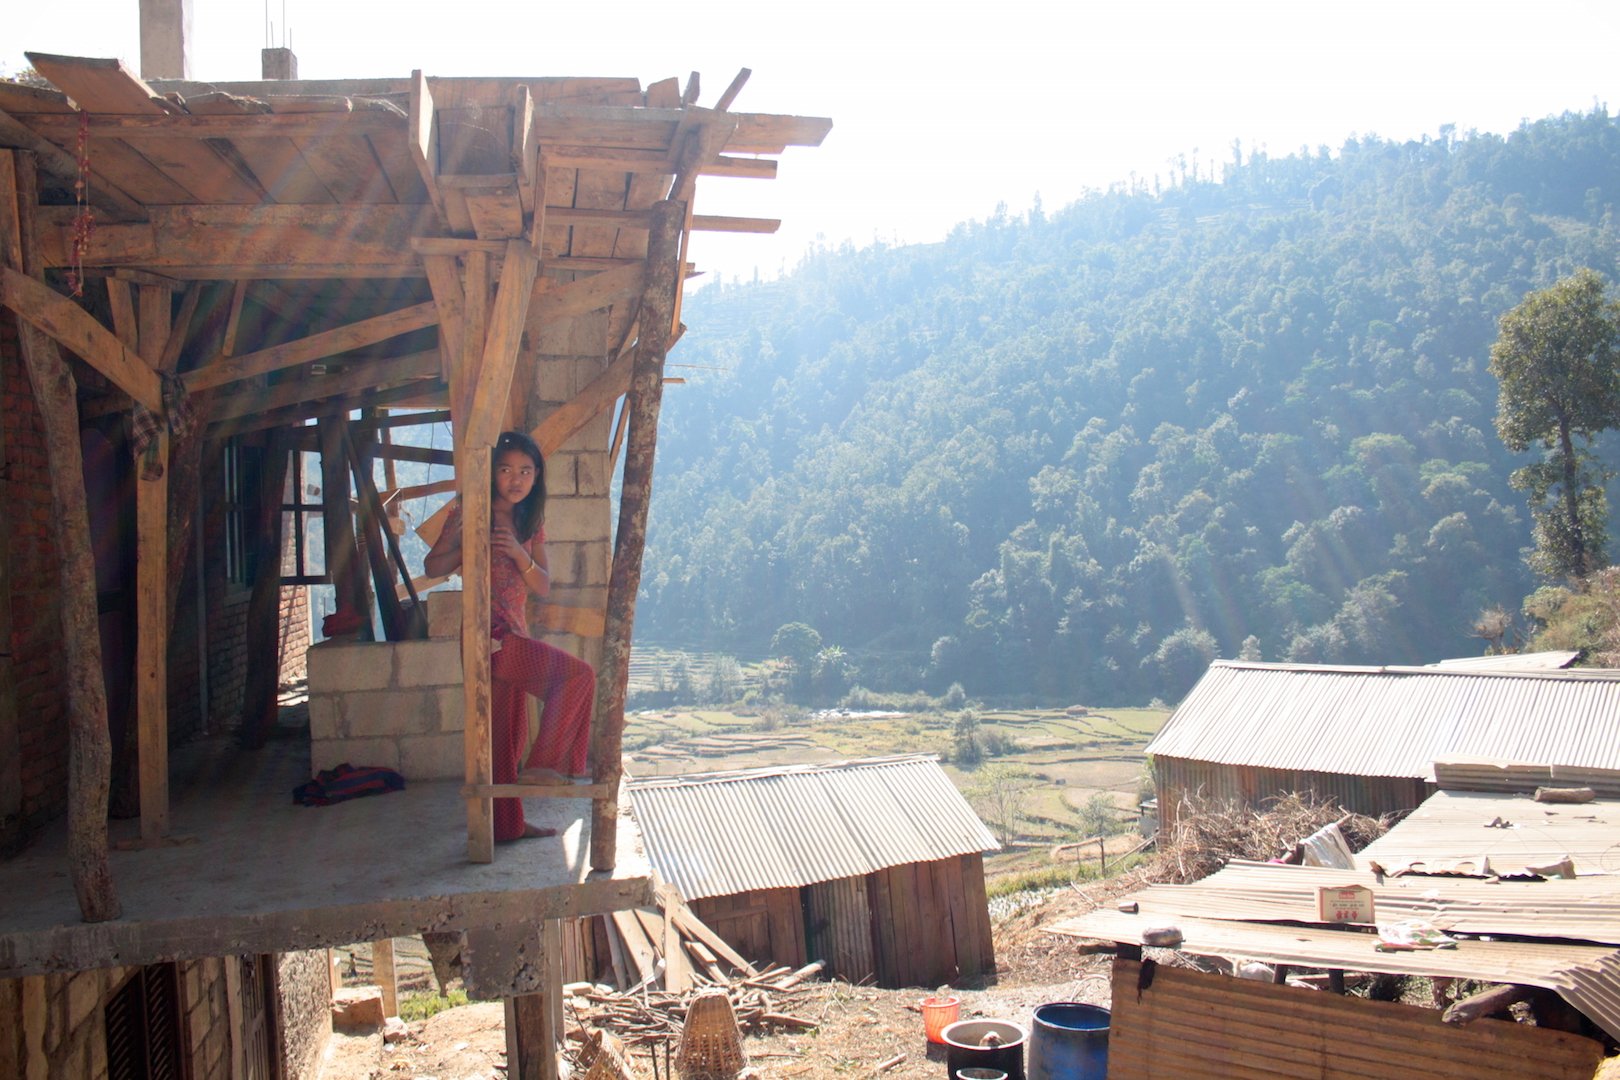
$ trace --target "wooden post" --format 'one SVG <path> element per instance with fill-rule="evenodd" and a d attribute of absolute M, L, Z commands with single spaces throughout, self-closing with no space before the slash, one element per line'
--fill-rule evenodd
<path fill-rule="evenodd" d="M 617 792 L 622 773 L 622 748 L 629 654 L 645 539 L 663 381 L 664 363 L 679 278 L 679 249 L 685 204 L 666 200 L 653 206 L 648 251 L 648 268 L 640 318 L 641 330 L 625 410 L 630 415 L 619 513 L 609 585 L 602 663 L 598 677 L 591 751 L 595 783 L 607 785 L 611 795 L 592 801 L 591 866 L 598 870 L 611 870 L 615 864 L 618 808 Z"/>
<path fill-rule="evenodd" d="M 170 571 L 168 513 L 170 436 L 166 422 L 160 428 L 152 451 L 161 474 L 150 480 L 136 474 L 136 707 L 140 840 L 147 845 L 158 843 L 169 832 L 167 697 L 167 655 L 170 623 L 168 577 Z M 159 371 L 171 330 L 171 288 L 141 285 L 138 312 L 127 283 L 107 280 L 118 332 L 149 366 Z"/>
<path fill-rule="evenodd" d="M 478 787 L 493 784 L 491 732 L 492 684 L 490 661 L 491 629 L 490 563 L 491 465 L 489 447 L 462 445 L 458 450 L 458 477 L 463 482 L 461 491 L 463 536 L 461 573 L 463 578 L 462 651 L 464 691 L 464 746 L 466 783 Z M 467 798 L 468 861 L 493 862 L 493 803 L 488 797 Z"/>
<path fill-rule="evenodd" d="M 391 937 L 378 940 L 373 943 L 373 978 L 381 990 L 385 1017 L 398 1016 L 398 984 L 396 972 L 394 942 Z"/>
<path fill-rule="evenodd" d="M 338 415 L 319 419 L 322 487 L 322 506 L 326 570 L 335 588 L 336 607 L 353 609 L 369 626 L 371 609 L 370 592 L 366 578 L 359 568 L 359 556 L 350 504 L 350 472 L 346 448 L 348 423 L 346 416 Z"/>
<path fill-rule="evenodd" d="M 289 468 L 289 441 L 281 428 L 271 432 L 265 448 L 259 495 L 257 529 L 251 540 L 255 557 L 255 574 L 247 610 L 246 649 L 250 659 L 246 677 L 239 735 L 243 747 L 257 750 L 267 743 L 277 721 L 279 679 L 281 663 L 279 623 L 284 489 Z"/>
<path fill-rule="evenodd" d="M 101 662 L 94 564 L 79 438 L 76 382 L 56 343 L 22 319 L 18 321 L 21 349 L 44 430 L 53 501 L 54 534 L 61 567 L 60 592 L 61 642 L 66 664 L 69 735 L 68 845 L 72 879 L 84 921 L 96 922 L 119 918 L 121 912 L 108 860 L 107 823 L 111 769 L 106 694 Z M 41 274 L 32 229 L 37 198 L 33 154 L 0 150 L 0 190 L 6 194 L 0 207 L 0 258 L 8 262 L 20 251 L 22 263 L 12 268 L 37 279 Z"/>

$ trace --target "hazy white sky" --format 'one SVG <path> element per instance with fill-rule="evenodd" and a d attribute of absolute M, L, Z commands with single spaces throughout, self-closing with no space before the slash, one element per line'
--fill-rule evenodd
<path fill-rule="evenodd" d="M 986 218 L 1001 201 L 1017 214 L 1039 193 L 1048 211 L 1132 176 L 1165 175 L 1178 154 L 1217 164 L 1230 159 L 1233 140 L 1280 157 L 1305 145 L 1338 147 L 1351 133 L 1406 138 L 1435 133 L 1442 124 L 1505 134 L 1523 119 L 1620 103 L 1620 5 L 1610 0 L 1362 0 L 1354 4 L 1321 0 L 1129 0 L 1004 0 L 972 5 L 904 0 L 715 0 L 590 3 L 388 0 L 218 0 L 194 0 L 193 78 L 256 80 L 270 22 L 278 45 L 288 25 L 303 79 L 427 75 L 627 75 L 646 83 L 698 70 L 709 105 L 742 66 L 754 73 L 734 109 L 833 117 L 834 129 L 820 149 L 789 149 L 776 182 L 706 179 L 700 186 L 698 212 L 783 218 L 776 237 L 699 234 L 692 241 L 693 260 L 730 278 L 791 268 L 813 243 L 926 242 L 940 238 L 958 221 Z M 138 69 L 137 0 L 6 0 L 3 71 L 23 66 L 23 50 L 123 58 Z"/>

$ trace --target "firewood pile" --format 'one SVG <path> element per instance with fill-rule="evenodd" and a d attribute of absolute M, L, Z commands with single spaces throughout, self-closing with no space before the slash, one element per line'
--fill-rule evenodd
<path fill-rule="evenodd" d="M 773 1027 L 808 1029 L 818 1026 L 816 1021 L 792 1014 L 793 1002 L 803 980 L 823 969 L 820 960 L 795 971 L 783 966 L 772 967 L 752 977 L 717 986 L 707 980 L 682 993 L 643 987 L 630 991 L 615 991 L 589 984 L 571 984 L 564 988 L 571 1017 L 582 1029 L 569 1035 L 584 1040 L 586 1031 L 609 1030 L 628 1046 L 636 1047 L 680 1037 L 691 1002 L 700 994 L 722 989 L 729 999 L 739 1027 L 746 1032 Z"/>
<path fill-rule="evenodd" d="M 590 1070 L 604 1044 L 622 1046 L 627 1054 L 651 1057 L 655 1072 L 662 1058 L 665 1076 L 686 1030 L 694 1001 L 723 993 L 740 1032 L 759 1032 L 774 1028 L 811 1029 L 819 1022 L 794 1013 L 794 998 L 804 991 L 802 984 L 825 967 L 820 960 L 795 970 L 783 964 L 760 969 L 741 956 L 696 916 L 672 886 L 659 885 L 654 907 L 603 915 L 615 985 L 582 982 L 564 986 L 568 1038 L 580 1044 L 577 1066 Z"/>

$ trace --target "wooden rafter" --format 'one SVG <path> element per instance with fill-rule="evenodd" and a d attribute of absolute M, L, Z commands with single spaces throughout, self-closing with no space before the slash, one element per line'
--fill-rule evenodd
<path fill-rule="evenodd" d="M 193 392 L 216 387 L 323 359 L 435 325 L 438 321 L 438 311 L 431 301 L 376 316 L 238 357 L 221 354 L 209 363 L 183 376 L 187 388 Z"/>
<path fill-rule="evenodd" d="M 107 330 L 83 309 L 44 284 L 9 267 L 0 267 L 0 304 L 11 310 L 31 326 L 78 355 L 132 398 L 155 412 L 162 413 L 161 394 L 157 375 Z"/>
<path fill-rule="evenodd" d="M 209 416 L 215 423 L 258 413 L 282 409 L 370 389 L 382 389 L 437 376 L 439 371 L 437 350 L 432 350 L 395 357 L 376 358 L 349 365 L 342 372 L 320 376 L 308 376 L 265 388 L 251 388 L 216 396 Z"/>

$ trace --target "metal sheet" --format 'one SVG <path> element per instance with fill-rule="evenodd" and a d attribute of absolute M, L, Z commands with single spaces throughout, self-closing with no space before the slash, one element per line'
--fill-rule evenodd
<path fill-rule="evenodd" d="M 627 785 L 652 865 L 689 900 L 754 890 L 800 886 L 869 874 L 884 868 L 1000 849 L 998 844 L 931 755 L 632 780 Z"/>
<path fill-rule="evenodd" d="M 1238 956 L 1268 962 L 1331 969 L 1474 979 L 1538 986 L 1555 991 L 1611 1035 L 1620 1039 L 1620 951 L 1598 946 L 1557 945 L 1538 942 L 1463 942 L 1455 949 L 1391 953 L 1377 952 L 1375 936 L 1360 932 L 1179 917 L 1174 922 L 1185 938 L 1180 950 L 1197 955 Z M 1100 910 L 1046 926 L 1053 933 L 1097 940 L 1140 943 L 1142 932 L 1164 922 L 1163 911 L 1151 916 Z"/>
<path fill-rule="evenodd" d="M 1615 738 L 1615 718 L 1620 715 L 1620 670 L 1484 670 L 1464 668 L 1330 667 L 1215 661 L 1146 750 L 1155 757 L 1371 777 L 1432 777 L 1431 763 L 1451 757 L 1620 769 L 1620 738 Z"/>
<path fill-rule="evenodd" d="M 1108 1076 L 1114 1080 L 1145 1080 L 1152 1077 L 1313 1080 L 1328 1076 L 1386 1080 L 1426 1077 L 1453 1080 L 1516 1080 L 1530 1074 L 1549 1080 L 1589 1080 L 1603 1055 L 1602 1043 L 1581 1036 L 1489 1019 L 1465 1026 L 1445 1025 L 1435 1010 L 1159 966 L 1144 989 L 1141 964 L 1118 959 L 1112 973 L 1113 994 L 1108 1041 Z"/>
<path fill-rule="evenodd" d="M 1464 859 L 1474 863 L 1474 872 L 1483 874 L 1486 860 L 1497 875 L 1514 872 L 1528 866 L 1544 866 L 1569 857 L 1579 875 L 1607 874 L 1620 892 L 1620 800 L 1599 800 L 1584 804 L 1537 803 L 1533 797 L 1509 793 L 1444 791 L 1431 796 L 1417 810 L 1357 855 L 1357 866 L 1368 867 L 1374 860 L 1391 872 L 1422 864 L 1433 870 L 1443 870 Z"/>

